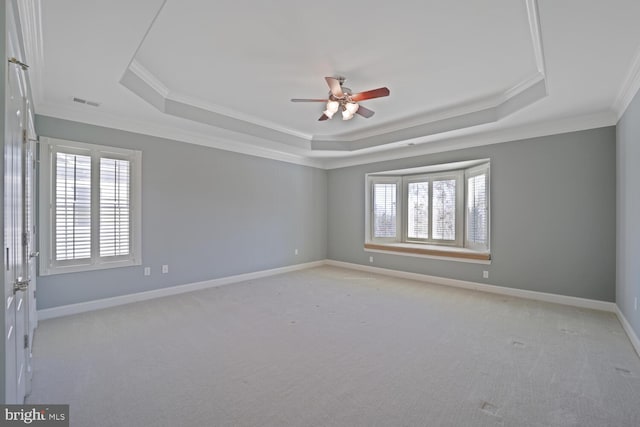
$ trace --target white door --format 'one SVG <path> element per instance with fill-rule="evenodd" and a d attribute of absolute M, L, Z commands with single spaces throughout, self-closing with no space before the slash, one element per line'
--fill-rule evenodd
<path fill-rule="evenodd" d="M 32 195 L 27 181 L 33 178 L 25 167 L 30 145 L 27 130 L 30 121 L 27 106 L 25 71 L 24 66 L 10 61 L 7 64 L 5 134 L 4 171 L 4 231 L 5 245 L 4 252 L 5 260 L 4 283 L 5 323 L 6 327 L 5 334 L 5 380 L 6 404 L 22 404 L 28 389 L 30 345 L 29 317 L 30 289 L 29 248 L 30 232 L 27 232 L 29 226 L 28 201 L 27 197 Z"/>
<path fill-rule="evenodd" d="M 21 240 L 20 236 L 22 231 L 22 197 L 21 193 L 22 175 L 22 111 L 24 103 L 23 94 L 21 90 L 21 72 L 16 65 L 8 63 L 7 77 L 7 106 L 6 115 L 4 191 L 5 246 L 5 257 L 6 341 L 6 403 L 21 403 L 25 393 L 24 380 L 24 344 L 23 340 L 25 330 L 24 311 L 25 300 L 23 291 L 15 291 L 24 285 L 23 276 L 24 272 Z"/>

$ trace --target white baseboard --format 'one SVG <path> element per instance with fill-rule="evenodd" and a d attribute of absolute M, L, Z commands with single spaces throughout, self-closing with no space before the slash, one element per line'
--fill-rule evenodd
<path fill-rule="evenodd" d="M 640 356 L 640 340 L 633 329 L 628 321 L 618 306 L 616 304 L 616 313 L 618 318 L 629 338 L 637 354 Z"/>
<path fill-rule="evenodd" d="M 592 309 L 615 313 L 629 338 L 636 352 L 640 355 L 640 340 L 620 309 L 615 303 L 527 290 L 517 289 L 422 274 L 401 271 L 331 260 L 317 261 L 221 278 L 132 294 L 39 310 L 37 314 L 37 320 L 43 320 L 112 307 L 142 301 L 185 293 L 260 278 L 326 265 L 419 281 L 442 285 L 553 303 L 582 308 Z"/>
<path fill-rule="evenodd" d="M 106 308 L 141 301 L 205 289 L 300 270 L 327 265 L 420 281 L 436 284 L 517 297 L 609 312 L 618 313 L 618 309 L 615 303 L 547 293 L 511 288 L 441 277 L 356 264 L 327 259 L 323 260 L 226 277 L 138 293 L 38 310 L 38 319 L 42 320 Z"/>
<path fill-rule="evenodd" d="M 615 303 L 561 295 L 505 287 L 441 277 L 382 268 L 331 260 L 325 260 L 326 265 L 334 266 L 369 272 L 384 275 L 431 283 L 485 292 L 560 304 L 570 306 L 612 312 L 616 312 L 617 307 Z"/>
<path fill-rule="evenodd" d="M 185 293 L 260 278 L 321 266 L 325 264 L 324 260 L 288 266 L 267 270 L 242 274 L 199 282 L 175 286 L 149 291 L 114 297 L 38 310 L 37 315 L 38 320 L 43 320 L 75 314 L 117 306 L 142 301 Z"/>

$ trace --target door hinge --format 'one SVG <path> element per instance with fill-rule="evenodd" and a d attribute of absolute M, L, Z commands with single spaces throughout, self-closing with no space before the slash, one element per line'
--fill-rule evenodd
<path fill-rule="evenodd" d="M 26 333 L 24 336 L 24 347 L 26 350 L 29 346 L 29 337 Z"/>
<path fill-rule="evenodd" d="M 28 130 L 24 129 L 22 131 L 23 144 L 26 144 L 28 141 L 27 135 L 27 131 Z"/>
<path fill-rule="evenodd" d="M 33 298 L 35 301 L 36 297 L 36 291 L 34 288 L 33 293 Z"/>
<path fill-rule="evenodd" d="M 23 246 L 27 246 L 28 242 L 28 237 L 29 237 L 27 232 L 23 232 L 22 235 L 22 242 Z"/>

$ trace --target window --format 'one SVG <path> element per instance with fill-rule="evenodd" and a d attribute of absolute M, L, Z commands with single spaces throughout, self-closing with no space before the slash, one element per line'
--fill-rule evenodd
<path fill-rule="evenodd" d="M 377 239 L 395 239 L 398 230 L 397 217 L 398 210 L 397 201 L 397 194 L 398 182 L 394 179 L 388 180 L 380 179 L 373 182 L 373 236 Z"/>
<path fill-rule="evenodd" d="M 467 193 L 466 202 L 466 243 L 467 247 L 481 250 L 487 250 L 489 246 L 488 243 L 489 238 L 488 233 L 489 218 L 488 217 L 489 210 L 488 203 L 488 166 L 477 168 L 473 168 L 466 171 L 466 189 Z"/>
<path fill-rule="evenodd" d="M 462 228 L 460 206 L 460 189 L 462 174 L 458 171 L 454 172 L 409 176 L 403 177 L 403 186 L 407 194 L 406 201 L 407 207 L 406 242 L 427 243 L 449 245 L 459 245 L 461 241 L 461 233 L 456 232 Z"/>
<path fill-rule="evenodd" d="M 490 164 L 488 159 L 484 159 L 403 170 L 367 174 L 366 215 L 366 234 L 365 249 L 390 251 L 416 255 L 439 256 L 480 260 L 489 260 L 489 176 Z"/>
<path fill-rule="evenodd" d="M 137 151 L 47 138 L 42 138 L 41 159 L 41 241 L 40 274 L 42 275 L 137 265 L 141 265 L 140 252 L 140 186 L 141 152 Z"/>

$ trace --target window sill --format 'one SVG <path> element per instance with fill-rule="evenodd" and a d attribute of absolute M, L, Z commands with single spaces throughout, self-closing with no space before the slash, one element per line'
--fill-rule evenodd
<path fill-rule="evenodd" d="M 102 270 L 126 267 L 138 266 L 142 265 L 141 261 L 135 260 L 121 260 L 119 261 L 103 262 L 91 264 L 86 264 L 63 266 L 40 266 L 39 276 L 46 276 L 53 275 Z"/>
<path fill-rule="evenodd" d="M 445 247 L 430 245 L 399 243 L 365 243 L 364 246 L 365 251 L 374 251 L 397 254 L 397 255 L 416 256 L 441 259 L 445 259 L 457 261 L 470 262 L 489 264 L 491 259 L 491 254 L 488 252 L 477 251 L 465 248 L 449 247 Z"/>

